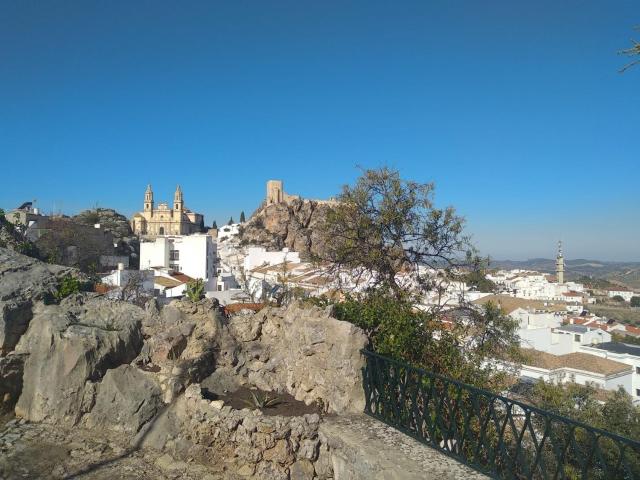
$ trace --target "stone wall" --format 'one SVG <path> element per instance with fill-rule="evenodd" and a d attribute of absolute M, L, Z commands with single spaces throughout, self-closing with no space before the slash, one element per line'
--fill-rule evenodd
<path fill-rule="evenodd" d="M 141 432 L 136 440 L 144 446 L 167 452 L 182 458 L 191 458 L 214 469 L 234 471 L 243 476 L 262 479 L 285 480 L 289 479 L 304 480 L 334 478 L 329 450 L 321 441 L 318 434 L 320 418 L 316 413 L 297 417 L 265 416 L 258 410 L 243 409 L 238 411 L 218 400 L 210 401 L 203 398 L 199 384 L 190 385 L 180 398 L 146 429 Z"/>

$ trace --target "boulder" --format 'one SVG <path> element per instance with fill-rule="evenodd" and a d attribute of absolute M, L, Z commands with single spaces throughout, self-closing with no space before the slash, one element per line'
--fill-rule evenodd
<path fill-rule="evenodd" d="M 93 428 L 106 428 L 135 436 L 141 427 L 155 416 L 163 406 L 161 389 L 151 376 L 130 365 L 122 365 L 116 368 L 108 370 L 101 382 L 96 387 L 95 404 L 89 413 L 83 419 L 87 426 Z"/>
<path fill-rule="evenodd" d="M 234 365 L 226 366 L 203 383 L 208 386 L 223 385 L 235 372 L 246 376 L 245 382 L 264 390 L 285 391 L 308 404 L 319 400 L 327 411 L 336 413 L 361 412 L 364 407 L 364 395 L 362 387 L 362 371 L 364 360 L 360 352 L 369 342 L 362 330 L 350 323 L 332 318 L 327 310 L 295 303 L 286 308 L 266 308 L 251 316 L 242 315 L 230 319 L 228 331 L 236 340 L 235 345 L 227 341 L 227 348 L 233 348 L 233 355 L 237 360 Z"/>
<path fill-rule="evenodd" d="M 35 303 L 55 291 L 61 278 L 67 274 L 74 273 L 73 269 L 56 265 L 47 264 L 36 259 L 20 254 L 8 249 L 0 248 L 0 355 L 6 354 L 14 349 L 20 338 L 27 329 L 33 315 L 32 310 Z"/>
<path fill-rule="evenodd" d="M 140 308 L 128 303 L 112 301 L 99 297 L 86 297 L 68 298 L 59 305 L 37 305 L 28 329 L 16 347 L 16 352 L 28 354 L 24 367 L 24 379 L 22 392 L 15 408 L 16 415 L 34 421 L 58 422 L 75 425 L 91 405 L 93 382 L 98 382 L 108 370 L 130 362 L 137 356 L 142 344 L 141 323 L 144 312 Z"/>

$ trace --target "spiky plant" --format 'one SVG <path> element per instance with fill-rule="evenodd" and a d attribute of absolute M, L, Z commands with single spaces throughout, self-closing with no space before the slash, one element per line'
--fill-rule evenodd
<path fill-rule="evenodd" d="M 259 393 L 257 394 L 251 391 L 252 400 L 244 400 L 244 402 L 252 408 L 263 409 L 274 407 L 280 403 L 281 403 L 277 396 L 271 396 L 266 392 L 262 394 Z"/>

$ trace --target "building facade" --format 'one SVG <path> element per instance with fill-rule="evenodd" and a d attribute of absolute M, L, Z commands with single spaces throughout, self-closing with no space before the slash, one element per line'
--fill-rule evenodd
<path fill-rule="evenodd" d="M 159 203 L 156 209 L 154 202 L 153 192 L 149 184 L 144 194 L 144 206 L 143 211 L 136 213 L 131 220 L 131 226 L 134 233 L 141 236 L 148 237 L 152 237 L 168 235 L 187 235 L 199 232 L 203 229 L 204 216 L 200 214 L 193 212 L 185 207 L 181 187 L 178 185 L 174 194 L 173 209 L 166 203 Z"/>
<path fill-rule="evenodd" d="M 217 248 L 211 237 L 205 233 L 186 236 L 166 236 L 157 238 L 153 241 L 143 241 L 140 245 L 140 269 L 166 269 L 186 275 L 194 279 L 202 279 L 205 283 L 205 290 L 214 290 L 216 282 L 216 268 Z"/>

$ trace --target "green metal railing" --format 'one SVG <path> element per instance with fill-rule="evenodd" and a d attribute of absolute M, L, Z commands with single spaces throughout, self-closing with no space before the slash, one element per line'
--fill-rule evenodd
<path fill-rule="evenodd" d="M 567 418 L 409 365 L 362 349 L 367 364 L 363 369 L 363 380 L 366 400 L 365 413 L 423 442 L 492 477 L 508 479 L 640 479 L 640 442 L 616 435 Z"/>

